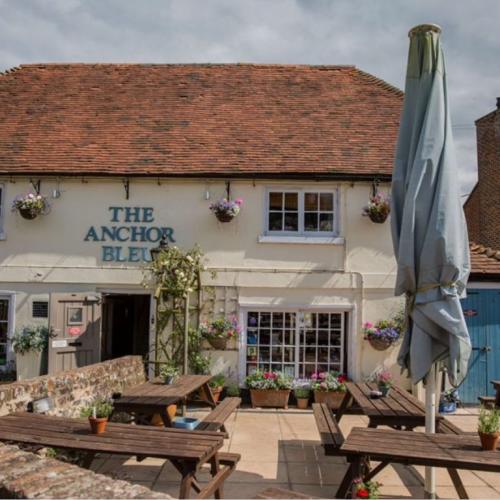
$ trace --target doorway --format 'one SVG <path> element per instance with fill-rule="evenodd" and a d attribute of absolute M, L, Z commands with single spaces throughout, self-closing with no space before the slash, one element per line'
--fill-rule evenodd
<path fill-rule="evenodd" d="M 112 359 L 128 355 L 139 355 L 145 357 L 149 351 L 150 296 L 145 294 L 103 294 L 102 311 L 103 320 L 102 325 L 102 360 Z"/>

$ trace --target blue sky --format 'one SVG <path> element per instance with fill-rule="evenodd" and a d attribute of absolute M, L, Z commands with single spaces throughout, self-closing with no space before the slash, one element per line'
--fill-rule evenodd
<path fill-rule="evenodd" d="M 403 89 L 409 29 L 418 23 L 433 22 L 442 26 L 453 122 L 463 193 L 469 192 L 476 179 L 476 150 L 474 120 L 493 110 L 500 90 L 499 40 L 500 2 L 496 0 L 417 0 L 80 0 L 0 0 L 0 70 L 25 63 L 40 62 L 144 62 L 167 63 L 192 62 L 240 62 L 326 64 L 353 64 Z"/>

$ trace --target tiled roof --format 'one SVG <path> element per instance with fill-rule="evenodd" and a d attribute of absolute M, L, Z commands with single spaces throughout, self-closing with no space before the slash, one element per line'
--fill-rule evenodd
<path fill-rule="evenodd" d="M 500 250 L 495 250 L 472 242 L 470 245 L 471 269 L 471 273 L 479 275 L 498 275 L 500 278 Z"/>
<path fill-rule="evenodd" d="M 21 66 L 0 75 L 0 174 L 38 174 L 83 175 L 87 174 L 207 176 L 266 176 L 373 177 L 390 178 L 402 103 L 403 93 L 385 82 L 351 66 L 316 66 L 229 64 L 225 65 L 193 64 L 170 65 L 102 64 L 37 64 Z"/>

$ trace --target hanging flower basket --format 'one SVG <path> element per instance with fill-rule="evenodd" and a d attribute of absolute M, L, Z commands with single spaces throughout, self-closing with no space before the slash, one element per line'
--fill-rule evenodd
<path fill-rule="evenodd" d="M 369 217 L 372 222 L 380 224 L 386 221 L 390 213 L 390 198 L 382 193 L 378 192 L 378 182 L 374 182 L 371 196 L 370 196 L 368 205 L 363 208 L 363 215 Z"/>
<path fill-rule="evenodd" d="M 225 350 L 227 346 L 227 338 L 209 337 L 207 339 L 210 344 L 214 349 L 219 350 Z"/>
<path fill-rule="evenodd" d="M 225 223 L 229 222 L 235 218 L 239 214 L 243 200 L 239 198 L 235 200 L 231 200 L 227 198 L 222 198 L 216 202 L 212 203 L 209 208 L 214 213 L 216 217 L 220 222 Z"/>
<path fill-rule="evenodd" d="M 219 350 L 226 350 L 228 339 L 236 339 L 241 331 L 237 318 L 234 316 L 230 318 L 221 317 L 211 321 L 212 322 L 205 322 L 201 324 L 199 329 L 201 336 L 207 340 L 214 349 Z"/>
<path fill-rule="evenodd" d="M 390 212 L 377 212 L 371 211 L 368 215 L 371 221 L 375 223 L 379 223 L 379 224 L 383 223 L 387 220 L 389 213 Z"/>
<path fill-rule="evenodd" d="M 393 345 L 394 342 L 387 339 L 380 338 L 368 337 L 368 340 L 371 346 L 375 349 L 379 351 L 383 351 L 386 350 Z"/>
<path fill-rule="evenodd" d="M 12 211 L 17 212 L 26 220 L 32 220 L 39 216 L 39 215 L 48 213 L 49 205 L 45 196 L 38 194 L 29 193 L 25 195 L 20 195 L 15 198 L 12 205 Z"/>

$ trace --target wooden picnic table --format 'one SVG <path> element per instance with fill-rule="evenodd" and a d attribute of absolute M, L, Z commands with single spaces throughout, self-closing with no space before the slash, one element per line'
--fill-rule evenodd
<path fill-rule="evenodd" d="M 152 457 L 169 460 L 181 474 L 180 498 L 188 498 L 192 487 L 197 492 L 199 498 L 205 498 L 215 493 L 216 498 L 221 498 L 223 481 L 233 472 L 240 455 L 218 452 L 223 444 L 223 438 L 218 432 L 202 431 L 191 431 L 114 423 L 108 423 L 105 433 L 98 435 L 91 434 L 88 420 L 57 417 L 23 412 L 0 417 L 0 441 L 7 441 L 74 450 L 85 453 L 84 466 L 89 467 L 96 452 L 130 456 L 137 456 L 139 460 L 148 457 Z M 208 484 L 201 485 L 196 478 L 196 473 L 205 462 L 210 464 L 212 477 Z"/>
<path fill-rule="evenodd" d="M 467 434 L 431 434 L 367 428 L 353 428 L 351 432 L 340 447 L 340 453 L 345 456 L 350 465 L 340 487 L 352 484 L 352 480 L 359 477 L 366 481 L 370 480 L 390 463 L 399 463 L 407 465 L 418 465 L 447 468 L 450 476 L 460 498 L 469 498 L 456 469 L 463 469 L 494 472 L 500 472 L 500 454 L 496 451 L 485 451 L 481 449 L 479 436 Z M 370 469 L 370 459 L 381 462 L 375 467 Z M 337 493 L 345 497 L 347 493 L 345 488 Z"/>
<path fill-rule="evenodd" d="M 376 384 L 368 383 L 364 383 L 346 382 L 347 391 L 335 415 L 337 422 L 339 422 L 349 405 L 355 401 L 362 411 L 369 419 L 369 427 L 375 428 L 379 426 L 388 426 L 398 430 L 401 429 L 411 430 L 416 427 L 425 426 L 425 405 L 415 397 L 405 390 L 397 386 L 393 386 L 387 396 L 374 399 L 370 397 L 370 391 L 378 389 Z M 437 428 L 439 428 L 443 417 L 437 414 L 436 419 Z"/>
<path fill-rule="evenodd" d="M 212 375 L 181 375 L 171 384 L 167 385 L 161 379 L 157 379 L 126 389 L 114 402 L 113 409 L 113 413 L 121 412 L 132 413 L 140 417 L 146 416 L 150 417 L 155 414 L 159 414 L 163 421 L 165 427 L 172 427 L 172 420 L 169 415 L 167 409 L 169 405 L 176 404 L 186 399 L 187 397 L 200 390 L 203 392 L 205 401 L 212 407 L 217 406 L 209 386 Z"/>

